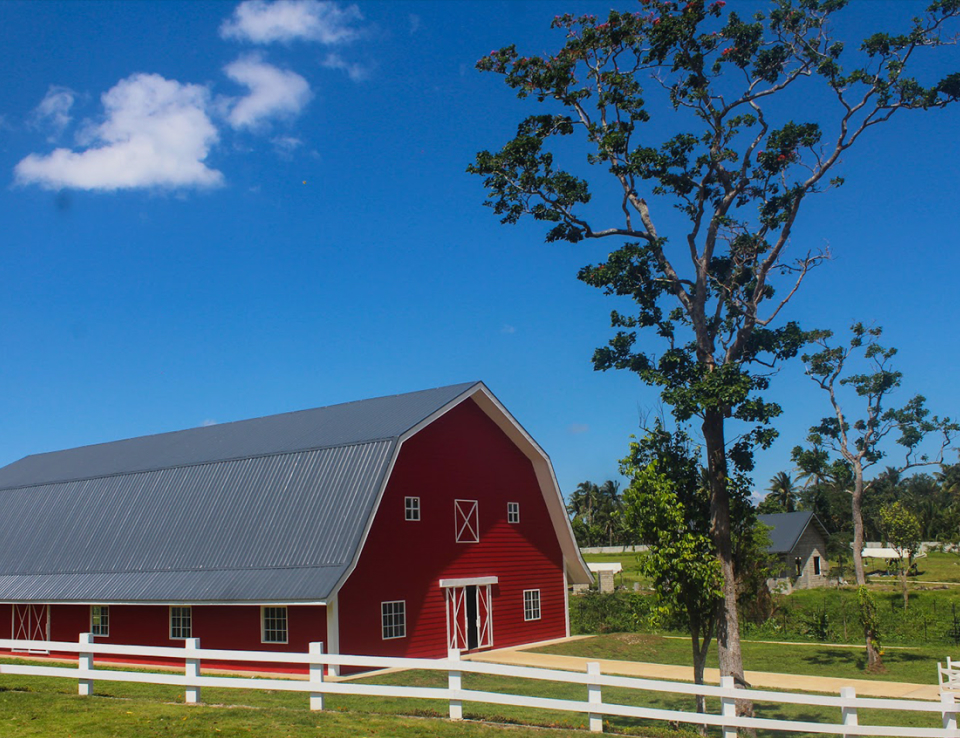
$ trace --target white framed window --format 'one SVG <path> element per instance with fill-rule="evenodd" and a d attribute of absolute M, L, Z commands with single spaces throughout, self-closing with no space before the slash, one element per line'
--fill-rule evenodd
<path fill-rule="evenodd" d="M 406 521 L 420 521 L 420 497 L 405 497 L 405 504 L 404 508 Z"/>
<path fill-rule="evenodd" d="M 523 590 L 524 614 L 524 621 L 532 621 L 541 619 L 541 614 L 540 589 Z"/>
<path fill-rule="evenodd" d="M 507 522 L 511 524 L 518 524 L 520 521 L 520 506 L 518 502 L 507 502 Z"/>
<path fill-rule="evenodd" d="M 170 638 L 176 640 L 192 638 L 192 610 L 190 606 L 170 606 Z"/>
<path fill-rule="evenodd" d="M 90 608 L 90 620 L 91 624 L 90 629 L 91 635 L 109 637 L 109 606 L 102 606 L 92 605 Z"/>
<path fill-rule="evenodd" d="M 273 607 L 269 607 L 263 606 L 261 610 L 262 638 L 262 643 L 279 643 L 284 644 L 288 642 L 288 618 L 287 607 L 283 606 Z"/>
<path fill-rule="evenodd" d="M 459 543 L 479 543 L 478 503 L 476 500 L 462 500 L 458 499 L 454 501 L 455 511 L 455 540 Z"/>
<path fill-rule="evenodd" d="M 814 556 L 813 559 L 814 571 L 814 575 L 821 576 L 821 560 L 819 556 Z"/>
<path fill-rule="evenodd" d="M 400 601 L 389 601 L 381 603 L 382 627 L 382 638 L 386 640 L 406 637 L 405 601 Z"/>

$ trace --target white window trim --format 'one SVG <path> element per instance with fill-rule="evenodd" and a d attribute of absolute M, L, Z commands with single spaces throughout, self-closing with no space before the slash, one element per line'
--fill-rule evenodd
<path fill-rule="evenodd" d="M 410 522 L 419 522 L 421 519 L 420 497 L 416 496 L 406 496 L 404 499 L 404 520 Z M 408 505 L 408 501 L 415 501 L 414 506 L 412 507 Z M 410 512 L 415 512 L 415 517 L 410 516 Z"/>
<path fill-rule="evenodd" d="M 391 601 L 381 601 L 381 632 L 382 640 L 393 640 L 403 638 L 405 638 L 407 634 L 407 625 L 406 600 L 395 600 Z M 385 635 L 385 625 L 383 621 L 384 612 L 383 609 L 385 605 L 396 605 L 398 604 L 402 605 L 403 621 L 403 633 L 400 635 L 393 635 L 389 636 Z"/>
<path fill-rule="evenodd" d="M 542 602 L 540 593 L 540 589 L 531 589 L 527 590 L 523 590 L 523 602 L 524 622 L 530 622 L 537 621 L 542 619 Z M 536 593 L 536 617 L 528 617 L 527 598 L 528 593 Z"/>
<path fill-rule="evenodd" d="M 479 521 L 478 500 L 455 499 L 455 542 L 460 543 L 479 543 Z M 465 531 L 473 535 L 473 538 L 462 537 Z M 466 506 L 460 504 L 465 502 Z"/>
<path fill-rule="evenodd" d="M 184 640 L 193 637 L 193 629 L 192 606 L 186 605 L 188 606 L 177 605 L 179 606 L 170 606 L 168 612 L 168 617 L 169 625 L 168 632 L 170 640 Z M 185 609 L 189 611 L 190 627 L 189 635 L 183 636 L 173 636 L 173 609 Z"/>
<path fill-rule="evenodd" d="M 95 636 L 100 637 L 109 637 L 110 618 L 109 607 L 108 605 L 90 605 L 90 633 Z M 98 632 L 95 630 L 94 617 L 94 608 L 98 608 L 106 611 L 107 619 L 106 632 Z"/>
<path fill-rule="evenodd" d="M 261 644 L 285 644 L 289 643 L 289 630 L 290 626 L 289 619 L 289 609 L 285 606 L 261 606 L 260 610 L 261 628 Z M 284 622 L 285 626 L 284 633 L 285 636 L 283 640 L 266 640 L 266 609 L 284 609 Z"/>
<path fill-rule="evenodd" d="M 520 516 L 520 502 L 507 502 L 507 522 L 510 524 L 519 524 L 521 519 Z M 516 519 L 512 521 L 511 517 L 514 512 Z"/>

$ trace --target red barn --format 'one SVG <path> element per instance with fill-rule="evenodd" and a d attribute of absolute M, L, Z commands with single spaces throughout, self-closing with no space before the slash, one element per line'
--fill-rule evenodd
<path fill-rule="evenodd" d="M 331 653 L 440 657 L 451 647 L 467 650 L 516 645 L 569 635 L 567 585 L 591 581 L 569 525 L 549 458 L 482 383 L 471 383 L 26 457 L 0 470 L 4 514 L 0 520 L 0 630 L 18 639 L 73 640 L 87 630 L 104 642 L 170 646 L 194 636 L 207 648 L 305 651 L 310 641 L 323 641 Z"/>

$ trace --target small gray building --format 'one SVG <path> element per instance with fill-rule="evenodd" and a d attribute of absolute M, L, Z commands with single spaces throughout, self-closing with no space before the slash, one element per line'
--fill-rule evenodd
<path fill-rule="evenodd" d="M 826 552 L 828 531 L 811 511 L 759 515 L 757 520 L 770 528 L 769 534 L 771 541 L 768 551 L 779 556 L 780 568 L 768 583 L 772 588 L 776 587 L 787 590 L 819 587 L 826 584 L 829 567 Z"/>

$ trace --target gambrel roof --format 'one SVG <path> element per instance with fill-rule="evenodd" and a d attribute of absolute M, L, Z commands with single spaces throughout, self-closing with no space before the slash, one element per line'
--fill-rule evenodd
<path fill-rule="evenodd" d="M 549 460 L 481 383 L 475 382 L 30 456 L 0 469 L 0 602 L 189 603 L 216 602 L 324 602 L 344 580 L 359 553 L 394 460 L 404 439 L 471 396 L 516 441 L 528 441 L 525 451 L 537 467 L 540 456 L 549 469 Z M 568 525 L 559 527 L 554 508 L 563 506 L 550 469 L 548 490 L 541 470 L 537 473 L 574 579 L 579 580 L 580 557 Z"/>

